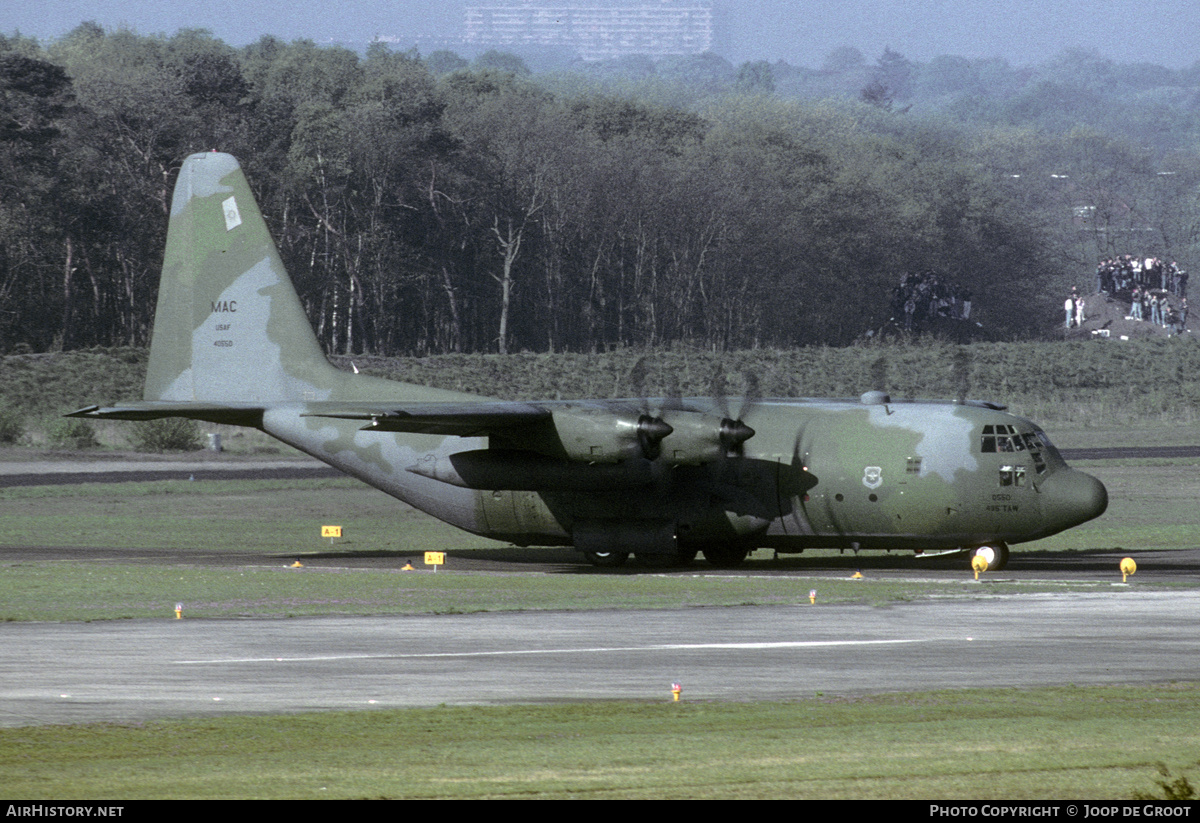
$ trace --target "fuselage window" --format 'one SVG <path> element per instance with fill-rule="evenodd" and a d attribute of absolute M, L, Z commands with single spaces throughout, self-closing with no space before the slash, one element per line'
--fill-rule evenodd
<path fill-rule="evenodd" d="M 1013 486 L 1020 487 L 1025 487 L 1025 467 L 1019 466 L 1006 465 L 1000 467 L 999 478 L 1000 486 L 1005 487 Z"/>

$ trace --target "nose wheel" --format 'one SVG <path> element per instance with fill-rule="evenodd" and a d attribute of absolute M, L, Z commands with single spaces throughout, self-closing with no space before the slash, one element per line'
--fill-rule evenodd
<path fill-rule="evenodd" d="M 977 556 L 983 558 L 987 563 L 986 571 L 998 571 L 1003 569 L 1007 564 L 1009 557 L 1009 548 L 1002 542 L 976 547 L 970 550 L 969 555 L 972 560 Z"/>

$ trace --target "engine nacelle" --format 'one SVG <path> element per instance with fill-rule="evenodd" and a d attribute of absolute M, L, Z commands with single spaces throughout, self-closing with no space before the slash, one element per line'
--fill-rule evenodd
<path fill-rule="evenodd" d="M 655 460 L 661 456 L 667 464 L 697 466 L 741 453 L 744 442 L 755 435 L 754 430 L 741 421 L 693 411 L 676 410 L 664 411 L 661 417 L 629 408 L 574 406 L 568 409 L 553 410 L 553 420 L 541 424 L 492 435 L 491 448 L 532 452 L 556 459 L 593 464 L 616 463 L 640 459 Z"/>
<path fill-rule="evenodd" d="M 739 453 L 745 441 L 754 436 L 755 431 L 740 420 L 725 418 L 719 419 L 712 415 L 680 411 L 663 415 L 674 431 L 663 440 L 662 453 L 665 459 L 675 465 L 700 465 Z"/>
<path fill-rule="evenodd" d="M 554 443 L 543 439 L 539 442 L 516 444 L 550 456 L 590 463 L 615 463 L 637 459 L 652 459 L 658 455 L 660 442 L 672 432 L 672 428 L 659 418 L 635 411 L 617 412 L 604 408 L 589 409 L 585 407 L 553 412 Z"/>

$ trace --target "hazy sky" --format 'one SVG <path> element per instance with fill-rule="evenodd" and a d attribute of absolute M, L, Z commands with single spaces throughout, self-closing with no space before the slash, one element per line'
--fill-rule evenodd
<path fill-rule="evenodd" d="M 1149 62 L 1176 68 L 1200 62 L 1200 2 L 1194 0 L 869 0 L 715 0 L 714 6 L 725 13 L 727 37 L 718 52 L 736 63 L 751 59 L 784 60 L 797 65 L 819 66 L 824 55 L 838 46 L 855 46 L 873 61 L 887 46 L 916 61 L 944 54 L 983 57 L 1001 56 L 1016 64 L 1036 63 L 1074 46 L 1094 49 L 1117 62 Z M 287 40 L 301 38 L 359 43 L 378 36 L 406 36 L 450 30 L 461 20 L 465 0 L 135 0 L 0 0 L 0 34 L 20 33 L 42 39 L 57 38 L 84 20 L 94 20 L 108 28 L 127 26 L 142 34 L 171 33 L 180 28 L 206 28 L 231 45 L 244 45 L 267 33 Z"/>

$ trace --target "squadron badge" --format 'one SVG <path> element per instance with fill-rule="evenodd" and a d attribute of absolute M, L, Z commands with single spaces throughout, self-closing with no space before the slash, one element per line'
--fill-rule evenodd
<path fill-rule="evenodd" d="M 882 484 L 882 471 L 881 467 L 875 466 L 868 466 L 864 468 L 864 474 L 862 480 L 863 485 L 869 489 L 876 489 Z"/>

